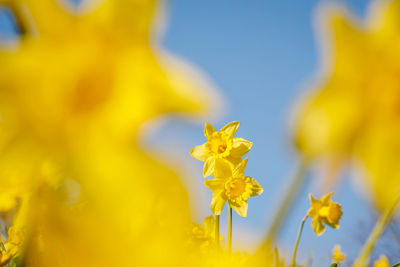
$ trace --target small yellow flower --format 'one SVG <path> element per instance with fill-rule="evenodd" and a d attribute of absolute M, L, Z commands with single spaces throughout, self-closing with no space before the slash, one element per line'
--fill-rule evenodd
<path fill-rule="evenodd" d="M 322 200 L 318 200 L 313 197 L 312 194 L 309 195 L 311 203 L 311 207 L 308 211 L 306 215 L 312 218 L 312 227 L 315 233 L 319 236 L 325 231 L 325 227 L 323 223 L 333 228 L 339 228 L 339 221 L 343 213 L 341 210 L 341 205 L 337 203 L 330 200 L 330 199 L 333 194 L 333 192 L 323 195 L 321 199 Z"/>
<path fill-rule="evenodd" d="M 381 255 L 379 259 L 379 260 L 374 263 L 374 267 L 390 267 L 389 261 L 388 260 L 386 256 L 382 255 Z"/>
<path fill-rule="evenodd" d="M 229 123 L 220 129 L 220 131 L 216 131 L 212 125 L 206 122 L 204 132 L 207 142 L 202 145 L 197 146 L 192 149 L 190 153 L 193 157 L 201 161 L 205 162 L 203 170 L 203 177 L 211 176 L 214 172 L 216 159 L 224 159 L 236 166 L 240 162 L 242 157 L 251 149 L 253 143 L 247 140 L 240 138 L 235 138 L 233 137 L 240 125 L 240 123 L 236 121 Z"/>
<path fill-rule="evenodd" d="M 193 247 L 200 247 L 200 249 L 208 249 L 215 239 L 215 227 L 216 223 L 215 219 L 213 215 L 208 215 L 203 221 L 204 225 L 198 224 L 193 224 L 191 228 L 190 235 L 190 240 L 189 240 Z M 221 241 L 223 240 L 222 236 L 219 236 L 219 240 Z"/>
<path fill-rule="evenodd" d="M 240 216 L 245 217 L 247 216 L 248 204 L 248 200 L 250 197 L 260 195 L 263 191 L 263 189 L 259 183 L 254 179 L 244 175 L 244 173 L 248 159 L 247 157 L 234 168 L 224 160 L 217 160 L 215 166 L 215 176 L 213 179 L 205 181 L 205 185 L 213 192 L 211 204 L 211 210 L 216 215 L 220 215 L 227 200 L 230 205 Z"/>
<path fill-rule="evenodd" d="M 20 253 L 24 238 L 23 233 L 19 230 L 18 230 L 11 226 L 8 231 L 8 238 L 6 241 L 4 236 L 2 236 L 2 245 L 0 249 L 0 266 L 3 266 L 7 264 L 12 258 L 17 257 Z"/>
<path fill-rule="evenodd" d="M 345 262 L 346 258 L 346 256 L 341 250 L 341 246 L 339 245 L 335 245 L 333 249 L 332 255 L 332 259 L 335 263 L 344 262 Z"/>

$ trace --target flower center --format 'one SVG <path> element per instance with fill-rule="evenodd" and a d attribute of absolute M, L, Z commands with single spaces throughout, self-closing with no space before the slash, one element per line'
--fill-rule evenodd
<path fill-rule="evenodd" d="M 210 151 L 215 155 L 218 157 L 224 157 L 229 155 L 229 152 L 232 146 L 232 140 L 230 140 L 226 134 L 222 132 L 215 132 L 212 136 L 208 141 L 207 145 L 209 150 Z"/>
<path fill-rule="evenodd" d="M 228 198 L 229 199 L 234 201 L 237 200 L 246 200 L 250 197 L 251 193 L 251 188 L 252 186 L 250 182 L 249 184 L 245 177 L 235 177 L 228 180 L 225 185 L 225 192 Z"/>

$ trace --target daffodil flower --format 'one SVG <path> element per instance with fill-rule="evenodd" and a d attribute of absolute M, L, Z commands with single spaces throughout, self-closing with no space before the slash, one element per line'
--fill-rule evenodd
<path fill-rule="evenodd" d="M 332 259 L 335 263 L 344 262 L 346 260 L 346 256 L 341 250 L 341 246 L 339 245 L 335 245 L 333 249 L 332 258 Z"/>
<path fill-rule="evenodd" d="M 382 255 L 381 255 L 379 259 L 380 260 L 378 260 L 374 263 L 374 267 L 389 267 L 392 265 L 390 265 L 388 260 L 386 256 Z"/>
<path fill-rule="evenodd" d="M 308 211 L 306 215 L 312 218 L 312 227 L 314 231 L 318 236 L 322 234 L 325 230 L 325 224 L 333 228 L 339 228 L 339 221 L 343 213 L 341 210 L 341 205 L 335 202 L 331 201 L 331 199 L 333 192 L 323 195 L 320 200 L 315 199 L 310 193 L 309 197 L 311 202 L 311 207 Z"/>
<path fill-rule="evenodd" d="M 263 191 L 263 189 L 259 183 L 254 179 L 244 175 L 244 173 L 248 159 L 247 157 L 234 168 L 224 160 L 217 160 L 215 166 L 215 176 L 213 179 L 205 181 L 205 185 L 211 190 L 213 191 L 211 205 L 212 212 L 216 215 L 220 215 L 226 202 L 228 201 L 230 205 L 240 216 L 245 217 L 247 216 L 248 204 L 248 199 L 251 197 L 260 195 Z"/>
<path fill-rule="evenodd" d="M 205 162 L 203 170 L 203 176 L 206 177 L 211 175 L 214 173 L 215 165 L 217 159 L 223 159 L 234 165 L 237 165 L 245 154 L 250 151 L 253 143 L 242 138 L 233 137 L 241 124 L 237 121 L 229 123 L 220 129 L 220 131 L 216 131 L 212 125 L 206 122 L 204 132 L 207 142 L 202 145 L 197 146 L 192 149 L 190 153 L 193 157 L 201 161 Z"/>
<path fill-rule="evenodd" d="M 193 247 L 200 247 L 202 250 L 210 248 L 210 245 L 214 242 L 215 238 L 215 229 L 216 221 L 214 216 L 212 215 L 208 215 L 203 221 L 203 225 L 199 224 L 193 224 L 191 228 L 190 241 L 192 242 L 189 242 L 195 246 Z M 221 241 L 223 240 L 222 236 L 219 236 L 219 240 Z"/>

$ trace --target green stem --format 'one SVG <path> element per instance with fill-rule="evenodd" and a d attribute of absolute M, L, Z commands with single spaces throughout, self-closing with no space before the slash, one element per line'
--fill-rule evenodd
<path fill-rule="evenodd" d="M 309 163 L 309 161 L 302 157 L 297 165 L 290 185 L 285 195 L 284 194 L 284 199 L 280 201 L 280 205 L 277 210 L 274 217 L 273 217 L 271 225 L 267 233 L 267 236 L 262 248 L 268 247 L 269 245 L 273 243 L 279 231 L 283 224 L 295 198 L 296 198 L 304 183 L 306 179 Z"/>
<path fill-rule="evenodd" d="M 220 235 L 219 229 L 220 227 L 220 215 L 216 215 L 215 231 L 215 240 L 214 240 L 216 245 L 219 245 Z"/>
<path fill-rule="evenodd" d="M 227 245 L 228 253 L 231 253 L 232 251 L 232 209 L 230 205 L 229 205 L 228 222 L 228 238 Z"/>
<path fill-rule="evenodd" d="M 363 267 L 368 266 L 370 253 L 371 253 L 376 242 L 381 235 L 392 216 L 395 209 L 398 204 L 399 204 L 400 200 L 400 194 L 395 200 L 392 206 L 387 210 L 383 213 L 375 225 L 368 239 L 364 245 L 358 258 L 355 265 L 357 267 Z"/>
<path fill-rule="evenodd" d="M 293 252 L 292 261 L 292 265 L 290 266 L 295 267 L 296 265 L 296 257 L 299 243 L 303 229 L 305 223 L 308 217 L 306 216 L 305 216 L 302 221 L 299 228 L 296 241 L 295 247 Z"/>

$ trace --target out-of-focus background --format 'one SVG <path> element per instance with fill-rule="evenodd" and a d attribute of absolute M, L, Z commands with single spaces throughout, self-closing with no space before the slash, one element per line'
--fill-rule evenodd
<path fill-rule="evenodd" d="M 242 124 L 236 135 L 255 142 L 248 155 L 249 161 L 245 174 L 258 179 L 265 191 L 261 196 L 250 199 L 248 217 L 244 219 L 234 213 L 234 248 L 247 247 L 255 248 L 266 232 L 268 224 L 283 191 L 288 182 L 296 161 L 296 155 L 290 140 L 290 118 L 293 106 L 300 95 L 306 91 L 308 85 L 319 69 L 321 61 L 321 53 L 316 32 L 316 10 L 324 3 L 338 3 L 344 5 L 361 19 L 365 17 L 369 1 L 352 0 L 344 1 L 246 1 L 217 1 L 207 0 L 199 1 L 167 0 L 168 25 L 163 44 L 169 50 L 187 59 L 198 66 L 210 76 L 221 92 L 225 101 L 220 115 L 209 119 L 217 129 L 229 122 L 237 119 Z M 313 233 L 309 221 L 305 227 L 298 254 L 300 262 L 313 257 L 315 266 L 330 259 L 329 254 L 335 244 L 340 244 L 347 255 L 348 259 L 354 259 L 374 223 L 373 212 L 366 199 L 355 193 L 354 180 L 349 179 L 350 175 L 346 173 L 334 188 L 335 193 L 333 200 L 343 204 L 343 214 L 339 231 L 329 228 L 324 235 L 318 237 Z M 187 171 L 184 175 L 190 191 L 191 204 L 198 210 L 194 217 L 199 224 L 210 212 L 209 201 L 212 192 L 203 186 L 202 163 L 190 157 L 189 152 L 191 148 L 204 142 L 203 129 L 203 120 L 197 124 L 171 119 L 157 132 L 153 134 L 146 145 L 157 151 L 161 150 L 165 161 L 173 155 L 181 160 Z M 309 206 L 308 193 L 313 192 L 320 198 L 315 180 L 319 179 L 317 170 L 309 177 L 314 180 L 308 183 L 301 193 L 280 236 L 279 243 L 289 255 L 293 248 L 299 224 Z M 226 226 L 225 219 L 227 212 L 226 208 L 222 217 L 222 227 Z M 221 231 L 226 235 L 226 228 Z"/>

